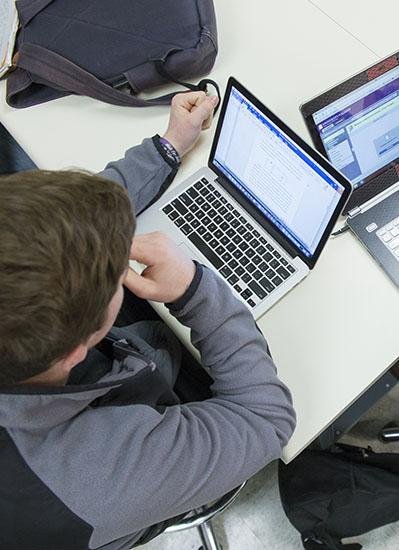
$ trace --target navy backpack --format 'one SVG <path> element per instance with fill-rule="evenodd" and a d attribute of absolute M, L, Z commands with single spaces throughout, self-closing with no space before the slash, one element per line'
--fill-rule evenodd
<path fill-rule="evenodd" d="M 138 107 L 169 104 L 174 93 L 151 99 L 143 99 L 136 96 L 142 91 L 171 81 L 183 84 L 194 90 L 206 90 L 206 85 L 214 82 L 204 78 L 198 85 L 186 84 L 182 80 L 195 78 L 208 73 L 213 66 L 217 52 L 217 35 L 215 14 L 212 0 L 17 0 L 16 4 L 19 16 L 20 27 L 15 47 L 14 67 L 7 75 L 7 102 L 11 107 L 23 108 L 70 94 L 81 94 L 117 105 Z"/>

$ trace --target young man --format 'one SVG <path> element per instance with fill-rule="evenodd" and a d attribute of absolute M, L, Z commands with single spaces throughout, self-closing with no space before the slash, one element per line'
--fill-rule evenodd
<path fill-rule="evenodd" d="M 177 96 L 172 105 L 169 126 L 164 139 L 155 137 L 128 151 L 124 159 L 110 164 L 99 177 L 77 172 L 26 172 L 0 178 L 0 548 L 10 550 L 123 550 L 142 543 L 161 533 L 173 519 L 226 493 L 278 457 L 294 428 L 294 414 L 288 389 L 279 381 L 265 341 L 246 307 L 234 298 L 227 286 L 213 272 L 191 261 L 166 237 L 157 233 L 134 237 L 134 218 L 131 205 L 138 213 L 164 190 L 175 174 L 181 157 L 194 145 L 203 127 L 208 125 L 215 102 L 203 94 L 190 93 Z M 202 365 L 209 368 L 214 382 L 207 400 L 182 403 L 173 388 L 179 371 L 180 347 L 174 336 L 160 323 L 141 322 L 110 331 L 115 344 L 106 348 L 103 339 L 113 325 L 122 301 L 123 284 L 140 298 L 165 302 L 173 316 L 191 329 L 192 341 L 201 354 Z M 129 256 L 148 266 L 140 276 L 128 268 Z"/>

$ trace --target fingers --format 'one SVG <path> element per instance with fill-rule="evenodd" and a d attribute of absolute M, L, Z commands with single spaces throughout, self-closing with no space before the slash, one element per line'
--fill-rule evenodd
<path fill-rule="evenodd" d="M 216 96 L 207 97 L 197 103 L 196 107 L 192 109 L 191 114 L 193 121 L 200 127 L 204 128 L 209 127 L 211 121 L 213 116 L 213 112 L 216 105 L 217 105 L 218 99 Z"/>
<path fill-rule="evenodd" d="M 123 284 L 135 295 L 140 298 L 145 298 L 151 296 L 153 292 L 154 288 L 154 284 L 151 279 L 147 279 L 141 275 L 137 274 L 133 269 L 129 267 Z"/>
<path fill-rule="evenodd" d="M 145 265 L 149 266 L 153 265 L 155 259 L 159 259 L 166 245 L 165 240 L 168 238 L 160 232 L 153 232 L 147 234 L 135 236 L 131 247 L 129 258 Z"/>

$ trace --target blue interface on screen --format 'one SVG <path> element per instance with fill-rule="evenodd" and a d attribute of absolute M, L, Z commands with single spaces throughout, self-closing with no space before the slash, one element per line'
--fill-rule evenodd
<path fill-rule="evenodd" d="M 214 164 L 246 198 L 256 206 L 259 212 L 277 227 L 305 256 L 312 257 L 318 245 L 344 190 L 343 186 L 333 178 L 278 127 L 233 86 L 228 102 L 213 161 Z"/>
<path fill-rule="evenodd" d="M 314 113 L 313 118 L 317 128 L 330 162 L 350 180 L 355 188 L 363 184 L 366 177 L 383 168 L 399 158 L 399 66 L 391 70 L 332 103 L 326 107 Z"/>

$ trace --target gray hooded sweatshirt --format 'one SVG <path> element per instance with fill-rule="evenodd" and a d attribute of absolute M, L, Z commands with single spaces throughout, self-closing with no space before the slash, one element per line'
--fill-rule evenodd
<path fill-rule="evenodd" d="M 210 502 L 241 483 L 280 455 L 294 428 L 295 418 L 289 391 L 278 378 L 265 341 L 247 308 L 233 296 L 226 284 L 208 268 L 198 266 L 195 279 L 184 297 L 169 308 L 171 313 L 184 325 L 190 328 L 192 343 L 200 352 L 202 364 L 210 369 L 213 380 L 212 397 L 204 401 L 164 404 L 135 395 L 135 379 L 148 380 L 163 368 L 146 357 L 145 345 L 137 344 L 138 353 L 123 364 L 119 363 L 92 384 L 69 385 L 59 388 L 24 386 L 0 388 L 0 550 L 70 550 L 91 549 L 128 550 L 154 525 Z M 160 193 L 173 178 L 176 169 L 162 154 L 156 139 L 149 139 L 127 151 L 124 159 L 109 164 L 101 175 L 125 185 L 136 211 L 140 211 Z"/>

